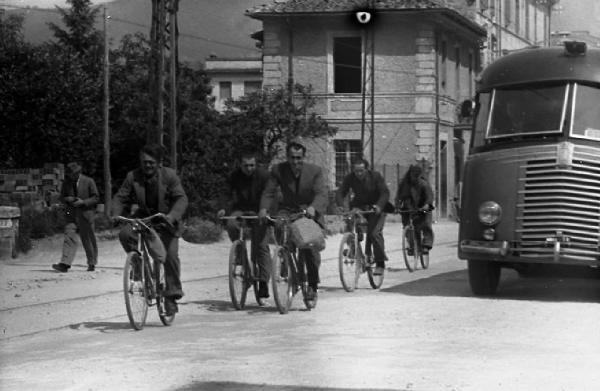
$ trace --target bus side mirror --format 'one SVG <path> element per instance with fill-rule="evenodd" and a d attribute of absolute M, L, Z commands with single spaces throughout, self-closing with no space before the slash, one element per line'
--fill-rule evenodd
<path fill-rule="evenodd" d="M 460 116 L 463 118 L 469 118 L 473 116 L 475 106 L 474 101 L 470 100 L 464 100 L 460 105 Z"/>

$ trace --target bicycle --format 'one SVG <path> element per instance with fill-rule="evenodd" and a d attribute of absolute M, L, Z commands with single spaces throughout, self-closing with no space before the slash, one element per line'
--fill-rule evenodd
<path fill-rule="evenodd" d="M 361 243 L 361 236 L 366 236 L 362 231 L 367 222 L 362 222 L 362 216 L 374 213 L 371 209 L 367 211 L 354 211 L 343 214 L 344 218 L 351 226 L 351 231 L 343 234 L 340 244 L 338 261 L 340 278 L 343 288 L 348 292 L 352 292 L 356 288 L 360 274 L 367 272 L 370 285 L 374 289 L 380 288 L 384 278 L 384 274 L 375 274 L 376 267 L 372 253 L 365 256 L 367 249 L 363 250 Z M 365 226 L 364 231 L 367 231 Z"/>
<path fill-rule="evenodd" d="M 291 306 L 295 294 L 300 290 L 302 293 L 304 305 L 309 311 L 316 306 L 317 298 L 309 299 L 307 296 L 308 287 L 307 274 L 307 268 L 305 262 L 300 262 L 298 255 L 298 249 L 291 243 L 290 234 L 290 224 L 298 218 L 307 216 L 306 211 L 285 216 L 267 217 L 268 220 L 274 223 L 278 222 L 282 223 L 282 228 L 281 239 L 275 246 L 272 254 L 272 277 L 271 277 L 274 300 L 278 309 L 281 314 L 286 314 Z"/>
<path fill-rule="evenodd" d="M 259 296 L 258 284 L 259 266 L 256 262 L 252 262 L 248 254 L 245 237 L 246 233 L 249 228 L 247 222 L 249 220 L 257 220 L 258 216 L 226 216 L 220 218 L 224 220 L 237 220 L 240 224 L 240 233 L 238 238 L 232 243 L 229 258 L 229 270 L 228 274 L 230 295 L 233 306 L 238 310 L 244 309 L 248 289 L 252 285 L 256 301 L 259 306 L 264 306 L 266 303 L 266 299 Z"/>
<path fill-rule="evenodd" d="M 415 234 L 414 220 L 422 214 L 431 212 L 420 210 L 398 210 L 397 213 L 408 213 L 409 215 L 408 224 L 403 228 L 402 246 L 402 250 L 405 264 L 410 273 L 417 269 L 419 260 L 423 269 L 427 269 L 429 266 L 429 254 L 422 251 L 422 232 L 420 231 Z M 409 248 L 413 248 L 413 253 L 409 254 Z M 412 246 L 407 245 L 412 242 Z"/>
<path fill-rule="evenodd" d="M 167 314 L 165 310 L 165 297 L 163 293 L 166 289 L 164 268 L 163 264 L 155 260 L 151 263 L 147 247 L 147 243 L 144 234 L 150 231 L 149 223 L 156 218 L 163 218 L 164 222 L 168 224 L 164 218 L 164 214 L 158 213 L 146 218 L 128 218 L 121 216 L 116 217 L 117 221 L 131 224 L 134 231 L 137 235 L 137 245 L 136 250 L 128 252 L 124 267 L 123 286 L 126 309 L 130 324 L 136 330 L 141 330 L 145 325 L 149 306 L 156 305 L 161 322 L 166 326 L 172 325 L 176 314 Z"/>

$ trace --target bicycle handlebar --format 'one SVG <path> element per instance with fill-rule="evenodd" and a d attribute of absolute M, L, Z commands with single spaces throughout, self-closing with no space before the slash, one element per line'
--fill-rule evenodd
<path fill-rule="evenodd" d="M 115 219 L 118 221 L 132 224 L 137 223 L 141 224 L 144 227 L 149 229 L 150 228 L 147 224 L 151 222 L 154 219 L 159 217 L 163 219 L 164 223 L 168 224 L 172 228 L 174 228 L 172 224 L 167 220 L 165 214 L 160 212 L 153 215 L 143 218 L 129 218 L 122 216 L 115 216 Z"/>

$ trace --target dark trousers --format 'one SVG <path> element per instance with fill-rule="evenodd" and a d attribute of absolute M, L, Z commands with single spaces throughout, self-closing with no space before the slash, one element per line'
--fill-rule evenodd
<path fill-rule="evenodd" d="M 422 232 L 422 239 L 421 246 L 423 247 L 432 248 L 434 239 L 434 235 L 432 227 L 432 213 L 426 213 L 420 214 L 414 218 L 413 223 L 415 228 L 415 232 Z M 403 226 L 408 225 L 409 221 L 409 213 L 402 213 L 402 222 Z M 410 238 L 408 238 L 411 244 Z"/>
<path fill-rule="evenodd" d="M 181 269 L 180 260 L 178 254 L 178 243 L 179 238 L 167 232 L 157 232 L 152 230 L 144 235 L 149 253 L 152 258 L 164 264 L 166 288 L 164 295 L 175 299 L 179 299 L 184 295 L 180 278 L 181 274 Z M 131 225 L 124 225 L 119 234 L 119 239 L 126 252 L 135 251 L 137 244 L 137 235 L 132 229 Z"/>
<path fill-rule="evenodd" d="M 386 215 L 385 213 L 376 214 L 366 214 L 367 222 L 367 236 L 365 245 L 366 251 L 366 255 L 373 255 L 376 265 L 383 267 L 388 259 L 385 252 L 385 247 L 383 233 L 383 228 L 385 223 Z"/>
<path fill-rule="evenodd" d="M 60 263 L 71 265 L 75 257 L 78 245 L 77 236 L 77 230 L 79 230 L 79 235 L 81 242 L 86 254 L 88 265 L 97 265 L 97 260 L 98 252 L 96 239 L 94 231 L 94 224 L 93 219 L 89 219 L 83 216 L 82 212 L 78 212 L 68 222 L 65 227 L 62 255 Z"/>
<path fill-rule="evenodd" d="M 250 255 L 252 262 L 258 265 L 258 276 L 255 276 L 261 281 L 268 282 L 271 274 L 271 261 L 268 244 L 268 226 L 259 222 L 258 220 L 246 220 L 249 228 L 251 247 Z M 240 239 L 240 225 L 241 223 L 235 220 L 228 220 L 227 225 L 227 232 L 232 242 L 236 240 Z M 233 216 L 239 216 L 243 215 L 243 212 L 239 211 L 235 211 L 230 214 Z"/>
<path fill-rule="evenodd" d="M 300 264 L 306 264 L 307 274 L 307 281 L 309 285 L 316 286 L 320 281 L 319 274 L 319 270 L 321 262 L 321 257 L 320 252 L 312 249 L 298 249 L 298 260 Z M 281 244 L 283 237 L 283 223 L 277 223 L 275 227 L 277 242 Z M 277 214 L 280 216 L 290 215 L 290 212 L 286 210 L 280 210 Z M 288 236 L 288 246 L 292 252 L 296 250 L 296 248 L 291 242 Z"/>

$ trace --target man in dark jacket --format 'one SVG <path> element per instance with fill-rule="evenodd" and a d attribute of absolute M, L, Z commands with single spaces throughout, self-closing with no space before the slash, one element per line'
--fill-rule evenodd
<path fill-rule="evenodd" d="M 391 205 L 388 206 L 389 196 L 389 190 L 382 175 L 375 171 L 369 170 L 369 164 L 364 158 L 357 158 L 352 161 L 352 172 L 345 177 L 336 194 L 336 201 L 338 208 L 342 208 L 345 198 L 352 189 L 353 197 L 350 201 L 349 205 L 351 209 L 366 210 L 373 208 L 374 213 L 365 215 L 367 222 L 367 226 L 366 255 L 373 255 L 376 266 L 374 273 L 379 275 L 383 274 L 385 267 L 385 262 L 388 259 L 385 253 L 383 233 L 383 227 L 385 223 L 386 213 Z"/>
<path fill-rule="evenodd" d="M 228 211 L 232 216 L 251 215 L 258 215 L 261 197 L 269 177 L 268 171 L 262 167 L 258 167 L 256 153 L 247 151 L 240 154 L 240 166 L 230 174 L 228 183 L 229 189 L 222 201 L 222 208 L 217 213 L 217 217 L 223 217 Z M 268 284 L 270 276 L 271 265 L 267 238 L 267 224 L 261 224 L 257 221 L 249 221 L 248 223 L 251 228 L 251 260 L 258 265 L 259 269 L 258 277 L 259 281 L 259 297 L 269 297 Z M 227 231 L 232 242 L 239 239 L 240 231 L 237 220 L 229 220 L 227 224 Z"/>
<path fill-rule="evenodd" d="M 178 241 L 183 229 L 181 220 L 188 204 L 188 199 L 175 170 L 162 166 L 164 151 L 163 146 L 156 144 L 150 144 L 143 147 L 140 152 L 140 161 L 141 167 L 129 172 L 120 188 L 114 197 L 112 207 L 112 216 L 119 216 L 134 204 L 138 204 L 138 210 L 134 213 L 135 217 L 143 218 L 160 212 L 164 214 L 167 221 L 174 229 L 159 226 L 157 230 L 160 241 L 153 237 L 149 237 L 149 251 L 151 255 L 165 264 L 165 278 L 166 282 L 165 301 L 165 309 L 168 315 L 174 314 L 177 310 L 177 305 L 175 301 L 183 296 L 181 277 L 180 260 L 178 254 Z M 137 238 L 130 225 L 124 225 L 120 232 L 119 237 L 121 243 L 126 252 L 135 250 Z"/>
<path fill-rule="evenodd" d="M 293 213 L 303 209 L 324 228 L 324 215 L 328 202 L 328 194 L 321 168 L 313 164 L 305 163 L 306 148 L 301 144 L 293 142 L 288 144 L 286 149 L 287 161 L 273 166 L 269 180 L 261 199 L 259 216 L 266 217 L 268 212 L 277 201 L 278 191 L 281 190 L 281 201 L 279 205 L 279 214 Z M 307 300 L 316 300 L 319 280 L 319 269 L 321 261 L 320 252 L 310 249 L 299 249 L 299 259 L 307 264 L 308 283 Z"/>
<path fill-rule="evenodd" d="M 423 176 L 421 166 L 417 165 L 411 165 L 408 171 L 398 186 L 395 202 L 397 207 L 401 210 L 411 211 L 429 212 L 434 209 L 433 202 L 433 192 L 431 186 Z M 422 252 L 427 254 L 432 247 L 434 236 L 432 226 L 432 218 L 431 213 L 421 213 L 412 221 L 417 232 L 422 231 Z M 410 217 L 410 213 L 402 213 L 402 222 L 405 227 L 407 225 Z M 412 255 L 413 249 L 408 248 L 408 253 Z"/>
<path fill-rule="evenodd" d="M 98 252 L 96 239 L 94 231 L 94 219 L 95 211 L 99 198 L 98 190 L 93 179 L 80 173 L 82 169 L 78 162 L 72 162 L 67 165 L 67 174 L 61 189 L 60 198 L 66 207 L 65 211 L 67 223 L 65 227 L 62 257 L 60 262 L 52 265 L 53 269 L 60 272 L 67 272 L 73 262 L 77 248 L 77 237 L 76 233 L 79 229 L 79 235 L 87 257 L 88 271 L 94 271 L 97 263 L 97 258 Z"/>

